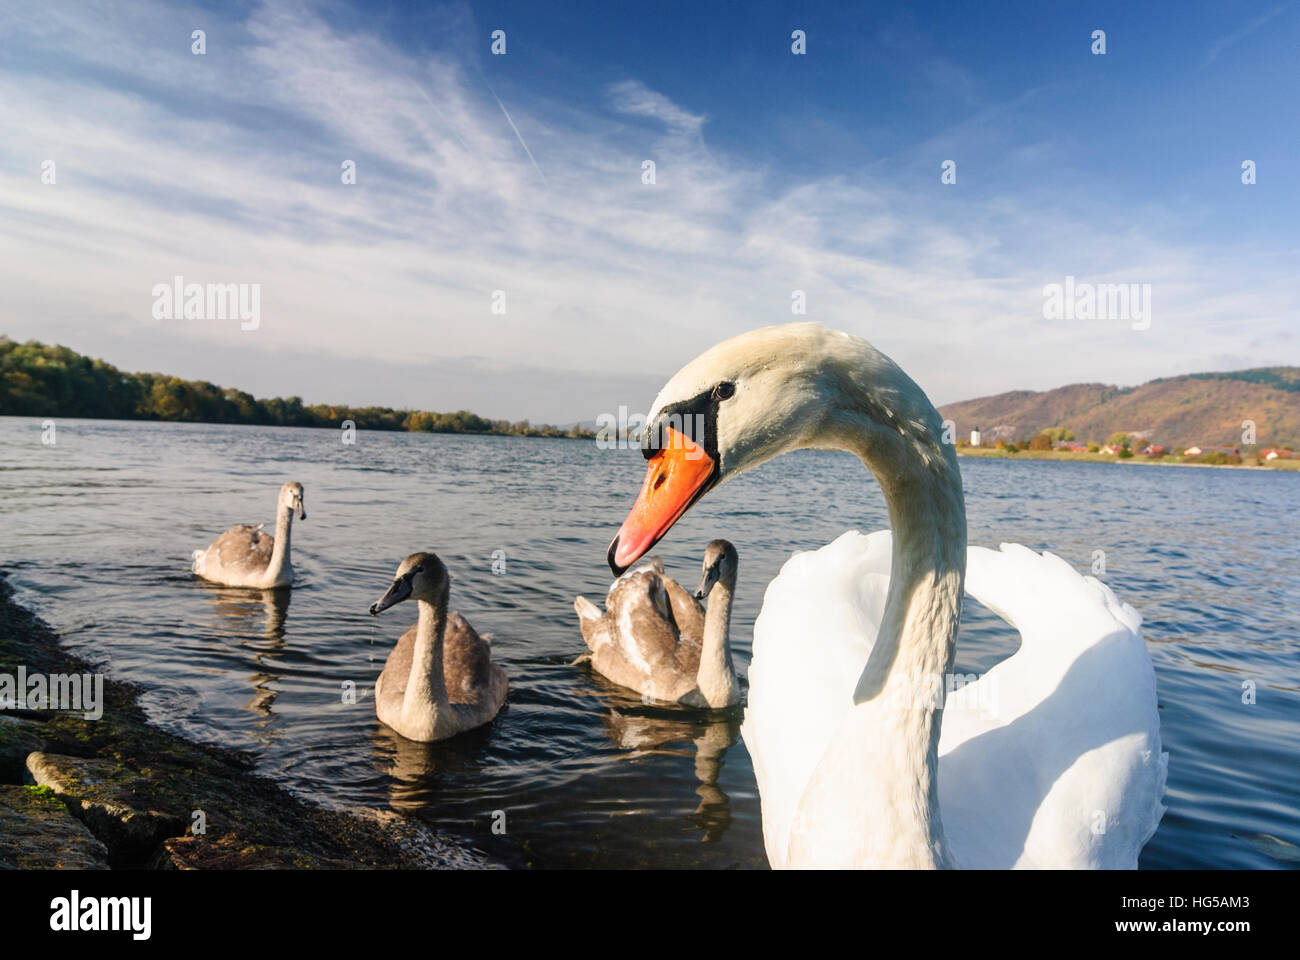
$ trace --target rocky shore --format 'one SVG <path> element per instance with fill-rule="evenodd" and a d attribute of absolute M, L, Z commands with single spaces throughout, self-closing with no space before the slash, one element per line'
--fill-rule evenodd
<path fill-rule="evenodd" d="M 102 718 L 88 721 L 81 713 L 13 709 L 0 711 L 0 869 L 267 869 L 484 868 L 496 865 L 485 856 L 388 810 L 334 811 L 297 799 L 274 783 L 253 773 L 253 760 L 246 755 L 182 739 L 149 724 L 138 704 L 135 686 L 105 678 Z M 94 667 L 63 649 L 53 629 L 13 600 L 13 589 L 0 572 L 0 674 L 68 674 L 93 672 Z"/>

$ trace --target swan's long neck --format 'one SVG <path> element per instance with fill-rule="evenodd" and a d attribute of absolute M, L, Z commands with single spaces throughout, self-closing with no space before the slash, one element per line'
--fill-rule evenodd
<path fill-rule="evenodd" d="M 268 576 L 273 579 L 279 577 L 289 559 L 290 553 L 290 544 L 293 513 L 292 507 L 281 506 L 278 512 L 272 552 L 267 571 Z"/>
<path fill-rule="evenodd" d="M 896 418 L 905 426 L 895 431 L 863 428 L 863 415 L 850 415 L 830 427 L 832 445 L 855 451 L 878 479 L 890 512 L 893 554 L 889 590 L 879 632 L 857 684 L 853 706 L 819 762 L 791 830 L 791 861 L 828 865 L 894 867 L 949 866 L 938 802 L 937 776 L 942 694 L 952 670 L 965 568 L 966 524 L 960 474 L 952 446 L 937 442 L 941 429 L 938 415 L 916 386 L 911 384 L 912 419 Z M 878 427 L 879 410 L 870 412 Z"/>
<path fill-rule="evenodd" d="M 939 808 L 937 777 L 942 697 L 952 673 L 965 567 L 965 520 L 959 480 L 954 498 L 941 477 L 914 478 L 898 483 L 882 483 L 890 512 L 893 547 L 890 587 L 879 633 L 857 686 L 853 722 L 865 739 L 870 763 L 885 755 L 875 791 L 887 813 L 883 829 L 896 831 L 896 838 L 909 838 L 910 846 L 897 845 L 891 855 L 898 855 L 907 864 L 932 859 L 935 866 L 949 866 Z"/>
<path fill-rule="evenodd" d="M 417 631 L 410 674 L 407 681 L 402 708 L 403 717 L 409 720 L 421 718 L 432 728 L 436 725 L 439 713 L 447 708 L 448 702 L 443 665 L 443 649 L 447 610 L 447 597 L 445 593 L 433 604 L 423 599 L 418 600 L 418 614 Z"/>
<path fill-rule="evenodd" d="M 729 706 L 739 702 L 739 686 L 732 660 L 729 642 L 729 624 L 736 577 L 731 576 L 717 582 L 710 591 L 702 641 L 701 657 L 697 675 L 697 685 L 707 705 L 715 709 Z"/>

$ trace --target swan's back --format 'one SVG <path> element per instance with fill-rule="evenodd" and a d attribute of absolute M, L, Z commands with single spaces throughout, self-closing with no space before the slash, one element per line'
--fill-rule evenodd
<path fill-rule="evenodd" d="M 665 574 L 659 558 L 652 558 L 620 576 L 611 586 L 606 596 L 606 611 L 603 615 L 582 597 L 574 603 L 582 623 L 584 637 L 592 651 L 592 666 L 607 679 L 658 700 L 673 702 L 696 687 L 702 647 L 704 610 L 694 596 Z"/>
<path fill-rule="evenodd" d="M 966 591 L 1022 632 L 1022 649 L 946 701 L 939 750 L 940 810 L 954 863 L 967 867 L 1131 867 L 1161 818 L 1167 755 L 1161 753 L 1153 669 L 1140 632 L 1140 616 L 1096 579 L 1082 577 L 1060 558 L 1005 544 L 999 552 L 973 546 L 968 552 Z M 875 638 L 887 595 L 891 544 L 888 530 L 865 536 L 848 532 L 818 551 L 794 555 L 768 589 L 754 632 L 754 655 L 749 674 L 749 702 L 742 731 L 759 783 L 768 856 L 774 866 L 785 865 L 790 825 L 813 769 L 852 705 L 853 690 Z"/>
<path fill-rule="evenodd" d="M 274 549 L 275 538 L 260 525 L 240 524 L 228 529 L 218 536 L 205 551 L 195 551 L 193 572 L 208 579 L 230 582 L 238 585 L 253 581 L 263 576 L 269 567 Z"/>

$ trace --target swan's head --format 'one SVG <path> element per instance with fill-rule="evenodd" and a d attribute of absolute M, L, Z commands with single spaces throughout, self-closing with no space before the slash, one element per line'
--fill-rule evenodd
<path fill-rule="evenodd" d="M 438 556 L 430 551 L 410 555 L 402 561 L 388 590 L 379 600 L 370 606 L 369 611 L 372 616 L 408 599 L 424 600 L 431 603 L 436 603 L 445 598 L 449 590 L 450 582 L 448 571 Z"/>
<path fill-rule="evenodd" d="M 717 344 L 683 367 L 661 390 L 647 418 L 641 446 L 649 467 L 639 497 L 609 548 L 607 561 L 617 576 L 648 551 L 696 501 L 719 484 L 780 454 L 808 447 L 852 450 L 871 462 L 931 462 L 954 455 L 940 449 L 941 426 L 938 414 L 920 389 L 902 370 L 865 340 L 810 322 L 758 329 Z"/>
<path fill-rule="evenodd" d="M 303 504 L 303 485 L 295 480 L 284 484 L 281 489 L 279 497 L 279 509 L 288 510 L 291 514 L 297 511 L 301 520 L 305 520 L 305 512 Z"/>
<path fill-rule="evenodd" d="M 696 599 L 703 600 L 718 582 L 734 581 L 738 570 L 738 556 L 735 546 L 725 539 L 717 539 L 710 542 L 706 548 L 702 564 L 703 574 L 701 583 L 695 594 Z"/>

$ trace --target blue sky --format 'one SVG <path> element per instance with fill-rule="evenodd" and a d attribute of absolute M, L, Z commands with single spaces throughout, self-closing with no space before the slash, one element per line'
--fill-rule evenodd
<path fill-rule="evenodd" d="M 278 3 L 6 5 L 0 21 L 0 332 L 60 342 L 131 369 L 156 369 L 304 399 L 478 410 L 489 415 L 567 421 L 648 403 L 665 376 L 714 341 L 749 328 L 791 320 L 791 291 L 806 292 L 809 318 L 868 337 L 910 371 L 937 402 L 1083 380 L 1133 384 L 1159 375 L 1300 361 L 1300 246 L 1294 221 L 1300 202 L 1300 2 L 1151 4 L 409 3 Z M 179 273 L 192 282 L 261 283 L 263 326 L 251 333 L 225 321 L 153 319 L 151 289 Z M 1151 329 L 1136 332 L 1128 321 L 1045 321 L 1042 288 L 1069 275 L 1082 282 L 1151 284 Z M 492 30 L 506 30 L 507 55 L 489 53 Z M 806 31 L 808 54 L 791 54 L 791 30 Z M 343 159 L 357 162 L 357 184 L 339 182 Z M 1106 55 L 1090 53 L 1092 30 L 1106 30 Z M 490 313 L 492 290 L 506 291 L 507 314 Z M 206 30 L 206 55 L 190 53 L 194 28 Z M 1258 183 L 1244 187 L 1239 167 L 1256 162 Z M 956 162 L 957 183 L 940 183 L 943 161 Z M 57 183 L 40 182 L 44 161 L 57 162 Z M 656 162 L 656 183 L 641 183 L 643 160 Z"/>

